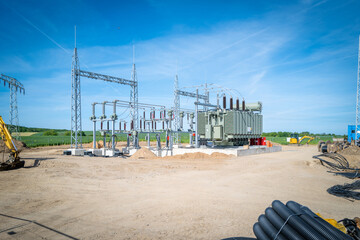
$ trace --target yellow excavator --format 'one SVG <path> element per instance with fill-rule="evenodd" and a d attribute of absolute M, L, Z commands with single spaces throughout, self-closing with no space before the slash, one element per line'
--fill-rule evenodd
<path fill-rule="evenodd" d="M 293 133 L 292 135 L 291 133 L 290 140 L 290 144 L 297 144 L 301 145 L 300 144 L 303 140 L 308 139 L 305 144 L 307 144 L 314 140 L 314 137 L 308 136 L 304 136 L 300 138 L 299 139 L 299 134 L 297 134 Z"/>
<path fill-rule="evenodd" d="M 0 165 L 0 171 L 20 168 L 24 166 L 25 162 L 20 160 L 19 153 L 20 153 L 17 148 L 6 125 L 1 116 L 0 117 L 0 134 L 1 138 L 4 143 L 4 148 L 5 146 L 9 149 L 10 153 L 8 158 L 5 162 L 1 162 Z"/>

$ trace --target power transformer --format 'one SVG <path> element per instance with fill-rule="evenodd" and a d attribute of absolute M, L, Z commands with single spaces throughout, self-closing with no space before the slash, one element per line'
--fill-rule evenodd
<path fill-rule="evenodd" d="M 250 139 L 256 139 L 260 138 L 263 130 L 263 117 L 261 114 L 261 109 L 262 105 L 259 101 L 258 103 L 250 103 L 243 107 L 244 110 L 234 109 L 219 109 L 198 112 L 197 125 L 198 133 L 201 144 L 205 144 L 209 141 L 213 142 L 214 145 L 221 146 L 240 146 L 248 144 Z"/>

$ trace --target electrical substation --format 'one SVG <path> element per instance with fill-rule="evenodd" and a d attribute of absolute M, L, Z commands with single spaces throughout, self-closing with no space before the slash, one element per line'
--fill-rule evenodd
<path fill-rule="evenodd" d="M 73 53 L 72 70 L 71 148 L 63 153 L 69 155 L 84 156 L 82 155 L 113 157 L 133 154 L 140 148 L 139 141 L 139 134 L 146 134 L 147 148 L 158 156 L 170 156 L 190 152 L 222 151 L 236 155 L 241 155 L 280 151 L 282 147 L 274 147 L 270 148 L 265 146 L 265 138 L 261 137 L 263 129 L 262 102 L 247 103 L 244 98 L 240 101 L 238 95 L 235 99 L 232 95 L 237 91 L 213 84 L 205 84 L 197 86 L 179 88 L 179 82 L 177 74 L 174 80 L 174 97 L 173 106 L 169 106 L 138 102 L 138 91 L 139 83 L 137 78 L 135 62 L 132 66 L 132 80 L 81 70 L 76 45 Z M 84 77 L 129 86 L 130 88 L 129 101 L 118 100 L 94 102 L 91 106 L 92 112 L 90 119 L 93 124 L 93 137 L 92 148 L 88 149 L 83 148 L 81 134 L 82 130 L 80 77 Z M 193 109 L 184 109 L 180 107 L 180 99 L 185 97 L 193 100 Z M 126 147 L 117 147 L 118 135 L 126 135 Z M 97 148 L 96 134 L 98 130 L 101 134 L 103 144 L 101 148 Z M 189 143 L 181 143 L 181 137 L 184 133 L 189 135 Z M 210 90 L 216 93 L 216 104 L 211 103 Z M 151 146 L 150 139 L 156 139 L 156 147 Z M 123 118 L 123 112 L 130 112 L 127 116 Z M 186 88 L 192 88 L 194 91 L 185 91 Z M 230 101 L 227 105 L 227 96 Z M 249 147 L 243 148 L 244 144 Z"/>

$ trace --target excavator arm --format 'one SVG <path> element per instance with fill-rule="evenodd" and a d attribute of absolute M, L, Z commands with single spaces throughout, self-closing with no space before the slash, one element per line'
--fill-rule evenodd
<path fill-rule="evenodd" d="M 304 139 L 308 139 L 309 140 L 305 143 L 307 144 L 311 142 L 313 139 L 314 141 L 314 137 L 307 136 L 303 136 L 299 141 L 299 145 Z"/>
<path fill-rule="evenodd" d="M 0 171 L 3 170 L 8 170 L 23 167 L 25 162 L 24 161 L 20 161 L 19 152 L 16 146 L 6 125 L 1 116 L 0 117 L 0 135 L 2 140 L 7 148 L 9 149 L 10 153 L 8 160 L 4 162 L 0 163 Z"/>

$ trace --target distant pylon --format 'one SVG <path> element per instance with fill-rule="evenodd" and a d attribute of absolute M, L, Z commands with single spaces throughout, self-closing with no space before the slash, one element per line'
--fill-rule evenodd
<path fill-rule="evenodd" d="M 19 92 L 25 94 L 25 90 L 23 86 L 19 81 L 14 78 L 1 74 L 0 76 L 0 80 L 4 80 L 4 86 L 6 86 L 6 82 L 7 83 L 10 89 L 10 107 L 9 126 L 9 130 L 14 138 L 18 139 L 20 138 L 18 126 L 19 124 L 18 113 L 17 96 L 17 92 L 19 89 Z"/>

